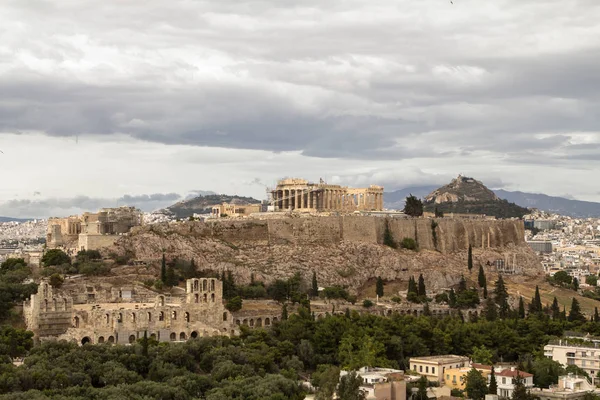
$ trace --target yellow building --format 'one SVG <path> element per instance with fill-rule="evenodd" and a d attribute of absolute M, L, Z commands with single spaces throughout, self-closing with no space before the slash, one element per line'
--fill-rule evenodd
<path fill-rule="evenodd" d="M 446 370 L 463 368 L 469 364 L 469 358 L 464 356 L 450 355 L 439 355 L 441 356 L 415 357 L 410 359 L 410 369 L 420 375 L 425 376 L 428 380 L 443 383 L 445 379 Z"/>
<path fill-rule="evenodd" d="M 453 389 L 464 390 L 466 382 L 466 377 L 469 371 L 473 368 L 481 372 L 483 377 L 487 380 L 489 375 L 491 374 L 491 366 L 473 363 L 471 366 L 467 366 L 459 368 L 454 368 L 446 369 L 444 379 L 444 385 Z"/>

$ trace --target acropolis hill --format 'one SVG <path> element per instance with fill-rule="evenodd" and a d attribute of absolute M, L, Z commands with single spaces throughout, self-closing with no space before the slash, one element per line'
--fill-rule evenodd
<path fill-rule="evenodd" d="M 135 227 L 129 235 L 120 238 L 113 250 L 121 254 L 132 254 L 136 259 L 153 263 L 159 260 L 164 250 L 168 258 L 178 257 L 188 259 L 194 258 L 199 270 L 232 271 L 240 282 L 249 281 L 252 273 L 260 280 L 267 282 L 292 275 L 298 271 L 307 279 L 316 271 L 321 285 L 343 284 L 353 290 L 358 288 L 368 280 L 378 276 L 391 281 L 397 280 L 406 281 L 410 275 L 423 273 L 432 288 L 444 288 L 457 283 L 461 275 L 466 273 L 467 248 L 473 245 L 475 264 L 482 263 L 491 274 L 498 264 L 511 268 L 511 272 L 533 276 L 539 276 L 539 259 L 525 243 L 523 222 L 518 220 L 496 220 L 436 219 L 436 226 L 432 225 L 432 219 L 425 218 L 403 219 L 347 215 L 342 216 L 323 216 L 287 217 L 275 219 L 219 220 L 203 222 L 191 221 Z M 395 241 L 399 242 L 406 237 L 416 239 L 420 251 L 396 250 L 382 244 L 386 225 Z"/>

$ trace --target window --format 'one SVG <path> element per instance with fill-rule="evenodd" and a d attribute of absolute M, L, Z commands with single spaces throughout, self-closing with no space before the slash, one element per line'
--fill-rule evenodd
<path fill-rule="evenodd" d="M 413 370 L 416 371 L 417 371 L 417 366 L 415 365 L 413 365 Z"/>
<path fill-rule="evenodd" d="M 586 357 L 587 356 L 587 352 L 583 351 L 582 350 L 581 355 L 582 357 Z"/>
<path fill-rule="evenodd" d="M 429 368 L 430 367 L 426 366 L 426 373 L 429 373 Z"/>
<path fill-rule="evenodd" d="M 450 380 L 450 376 L 448 373 L 446 376 L 446 380 Z"/>
<path fill-rule="evenodd" d="M 419 366 L 419 372 L 423 372 L 423 366 Z"/>
<path fill-rule="evenodd" d="M 435 374 L 435 367 L 432 367 L 432 372 L 431 370 L 432 374 Z"/>
<path fill-rule="evenodd" d="M 585 367 L 586 365 L 586 360 L 582 360 L 582 367 Z"/>
<path fill-rule="evenodd" d="M 502 384 L 506 384 L 506 378 L 504 377 L 502 377 Z"/>

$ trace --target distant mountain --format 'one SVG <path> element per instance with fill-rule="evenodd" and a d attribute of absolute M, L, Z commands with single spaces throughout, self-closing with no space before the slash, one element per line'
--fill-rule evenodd
<path fill-rule="evenodd" d="M 20 218 L 8 217 L 4 217 L 0 216 L 0 222 L 25 222 L 33 220 L 34 219 L 28 218 Z"/>
<path fill-rule="evenodd" d="M 474 214 L 483 214 L 500 218 L 504 218 L 521 217 L 530 212 L 525 208 L 499 198 L 494 192 L 486 187 L 483 183 L 472 178 L 459 175 L 448 184 L 433 191 L 424 198 L 424 207 L 425 211 L 434 212 L 436 209 L 445 213 Z"/>
<path fill-rule="evenodd" d="M 568 199 L 560 197 L 549 196 L 544 194 L 527 193 L 518 191 L 513 192 L 502 190 L 496 190 L 495 193 L 500 197 L 524 207 L 533 208 L 568 216 L 579 218 L 600 217 L 600 203 Z"/>
<path fill-rule="evenodd" d="M 246 197 L 234 195 L 214 194 L 209 195 L 203 195 L 181 201 L 170 206 L 165 209 L 166 213 L 174 215 L 172 217 L 181 219 L 188 218 L 195 213 L 200 214 L 207 214 L 211 212 L 212 206 L 223 203 L 231 203 L 241 205 L 261 203 L 260 201 L 251 197 Z"/>
<path fill-rule="evenodd" d="M 421 199 L 439 187 L 434 185 L 430 185 L 428 186 L 418 186 L 401 189 L 391 192 L 384 192 L 384 207 L 387 209 L 393 209 L 400 210 L 404 208 L 405 200 L 411 194 Z"/>

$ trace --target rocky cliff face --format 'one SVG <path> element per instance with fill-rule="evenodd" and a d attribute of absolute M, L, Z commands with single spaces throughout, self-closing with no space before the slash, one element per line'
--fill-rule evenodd
<path fill-rule="evenodd" d="M 323 217 L 318 218 L 295 218 L 265 221 L 238 221 L 210 223 L 190 222 L 147 226 L 135 229 L 131 234 L 120 239 L 114 249 L 117 253 L 132 252 L 137 259 L 158 261 L 164 249 L 168 257 L 194 258 L 200 270 L 233 271 L 239 281 L 249 281 L 252 273 L 259 279 L 269 282 L 275 279 L 288 277 L 299 271 L 308 280 L 316 271 L 320 285 L 342 284 L 352 289 L 360 288 L 367 280 L 380 276 L 387 280 L 407 281 L 410 275 L 424 274 L 430 288 L 442 288 L 457 284 L 462 274 L 467 275 L 467 249 L 470 243 L 474 247 L 475 277 L 480 262 L 488 274 L 496 273 L 493 265 L 496 260 L 508 260 L 509 265 L 515 262 L 520 273 L 530 276 L 538 276 L 540 267 L 537 257 L 524 242 L 522 221 L 477 221 L 439 220 L 434 228 L 429 219 L 398 220 L 387 221 L 376 217 Z M 404 237 L 417 238 L 421 251 L 396 250 L 381 244 L 386 223 L 395 240 L 399 241 Z"/>

